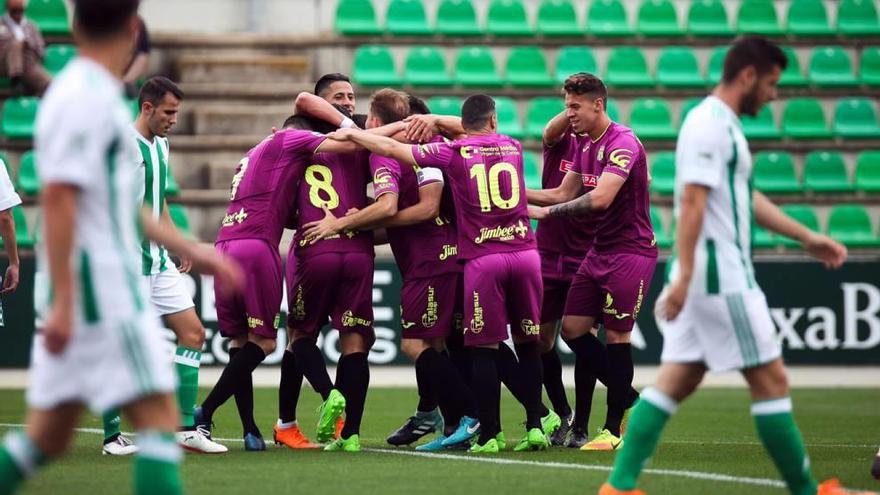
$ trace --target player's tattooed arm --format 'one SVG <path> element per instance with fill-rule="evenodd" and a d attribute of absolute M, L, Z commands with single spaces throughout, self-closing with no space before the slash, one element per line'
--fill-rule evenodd
<path fill-rule="evenodd" d="M 548 207 L 530 209 L 530 215 L 534 218 L 539 220 L 547 217 L 578 216 L 587 215 L 606 210 L 610 206 L 626 179 L 614 173 L 603 173 L 599 180 L 596 188 L 589 192 L 575 199 Z"/>
<path fill-rule="evenodd" d="M 543 133 L 543 144 L 546 146 L 552 146 L 559 142 L 568 130 L 569 126 L 569 121 L 566 115 L 566 111 L 562 111 L 549 121 L 545 127 Z"/>

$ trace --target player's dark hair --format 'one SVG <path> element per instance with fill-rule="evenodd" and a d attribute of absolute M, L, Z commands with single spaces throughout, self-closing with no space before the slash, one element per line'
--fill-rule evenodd
<path fill-rule="evenodd" d="M 367 118 L 368 116 L 364 114 L 356 114 L 351 117 L 355 124 L 361 129 L 365 129 L 366 127 Z"/>
<path fill-rule="evenodd" d="M 340 73 L 330 73 L 324 75 L 319 78 L 315 85 L 314 90 L 314 94 L 319 96 L 331 85 L 335 82 L 341 81 L 351 83 L 350 79 L 347 75 Z"/>
<path fill-rule="evenodd" d="M 379 119 L 383 125 L 385 125 L 403 120 L 410 114 L 409 95 L 405 93 L 389 88 L 385 88 L 375 92 L 372 96 L 370 106 L 370 112 L 372 116 Z"/>
<path fill-rule="evenodd" d="M 183 100 L 184 94 L 181 88 L 169 79 L 163 76 L 154 76 L 146 81 L 140 91 L 138 100 L 139 108 L 143 106 L 144 102 L 150 102 L 153 106 L 157 106 L 164 98 L 166 94 L 170 93 L 179 100 Z"/>
<path fill-rule="evenodd" d="M 313 130 L 311 124 L 310 119 L 304 116 L 298 115 L 290 115 L 284 122 L 280 128 L 285 129 Z"/>
<path fill-rule="evenodd" d="M 421 99 L 413 95 L 409 95 L 410 115 L 425 115 L 430 114 L 430 110 L 426 103 Z"/>
<path fill-rule="evenodd" d="M 607 108 L 607 88 L 602 80 L 598 77 L 592 74 L 584 72 L 579 72 L 568 77 L 563 84 L 563 93 L 568 94 L 587 96 L 592 99 L 601 99 L 603 102 L 603 107 Z"/>
<path fill-rule="evenodd" d="M 461 121 L 462 127 L 466 130 L 479 130 L 486 127 L 496 111 L 495 101 L 490 96 L 483 94 L 478 94 L 468 97 L 463 103 L 461 109 Z"/>
<path fill-rule="evenodd" d="M 781 70 L 785 69 L 788 63 L 787 57 L 780 47 L 771 41 L 761 36 L 748 36 L 739 38 L 734 41 L 725 58 L 722 79 L 725 84 L 733 81 L 741 71 L 750 66 L 754 67 L 759 77 L 766 74 L 778 66 Z"/>
<path fill-rule="evenodd" d="M 139 6 L 139 0 L 73 0 L 74 6 L 74 21 L 82 32 L 90 38 L 104 38 L 119 33 L 124 27 L 126 21 L 136 14 Z"/>

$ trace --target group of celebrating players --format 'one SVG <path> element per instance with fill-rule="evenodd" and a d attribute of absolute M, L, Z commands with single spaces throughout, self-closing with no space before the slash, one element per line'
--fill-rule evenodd
<path fill-rule="evenodd" d="M 206 454 L 228 451 L 211 438 L 212 417 L 233 396 L 242 422 L 245 450 L 267 448 L 254 418 L 252 371 L 275 349 L 283 287 L 286 282 L 288 346 L 282 360 L 275 442 L 293 448 L 317 448 L 297 424 L 296 409 L 304 377 L 322 398 L 314 439 L 328 451 L 356 452 L 370 375 L 367 356 L 374 341 L 372 299 L 374 244 L 389 243 L 403 278 L 401 293 L 401 348 L 414 362 L 419 396 L 415 414 L 387 439 L 392 445 L 408 445 L 435 431 L 439 434 L 416 450 L 465 449 L 474 454 L 495 454 L 508 446 L 499 418 L 502 382 L 525 409 L 525 431 L 513 450 L 543 450 L 552 445 L 621 452 L 601 494 L 637 494 L 636 479 L 655 447 L 664 424 L 709 370 L 741 369 L 749 384 L 758 432 L 793 495 L 844 493 L 834 483 L 816 484 L 792 413 L 781 353 L 763 294 L 756 285 L 748 253 L 752 217 L 767 228 L 801 241 L 809 253 L 835 268 L 847 257 L 843 246 L 792 221 L 750 185 L 751 159 L 737 116 L 756 113 L 773 98 L 786 58 L 777 46 L 758 36 L 735 41 L 726 57 L 722 84 L 686 118 L 678 143 L 676 205 L 678 246 L 656 312 L 665 337 L 663 363 L 656 385 L 640 394 L 634 390 L 630 335 L 653 277 L 658 254 L 649 213 L 649 174 L 645 150 L 633 131 L 607 117 L 607 90 L 599 77 L 575 73 L 563 83 L 565 110 L 547 123 L 543 137 L 543 190 L 525 189 L 521 143 L 497 132 L 495 102 L 481 93 L 465 99 L 459 117 L 433 115 L 421 99 L 391 88 L 374 92 L 367 115 L 355 115 L 355 92 L 344 74 L 328 74 L 295 100 L 295 114 L 247 153 L 236 169 L 213 252 L 184 241 L 173 228 L 164 195 L 168 176 L 168 132 L 175 123 L 184 94 L 171 80 L 157 76 L 143 85 L 136 122 L 126 122 L 118 73 L 135 29 L 137 0 L 75 0 L 80 55 L 51 86 L 40 111 L 36 144 L 46 217 L 38 270 L 40 332 L 35 338 L 27 432 L 12 432 L 0 448 L 0 493 L 9 493 L 44 461 L 64 452 L 84 403 L 105 413 L 105 454 L 136 454 L 135 485 L 137 493 L 180 493 L 179 448 Z M 229 340 L 229 362 L 207 397 L 197 406 L 198 369 L 205 335 L 179 274 L 193 266 L 214 276 L 219 331 Z M 341 357 L 332 381 L 316 339 L 325 324 L 340 332 Z M 559 333 L 576 357 L 574 410 L 568 404 L 556 342 Z M 586 434 L 596 380 L 608 387 L 606 422 L 594 438 Z M 158 314 L 177 335 L 176 380 L 161 350 Z M 137 447 L 119 433 L 119 406 L 139 431 Z M 285 268 L 278 250 L 285 227 L 295 230 Z M 180 268 L 170 261 L 169 251 L 180 256 Z M 542 403 L 542 386 L 552 405 Z M 121 197 L 134 190 L 136 201 Z"/>

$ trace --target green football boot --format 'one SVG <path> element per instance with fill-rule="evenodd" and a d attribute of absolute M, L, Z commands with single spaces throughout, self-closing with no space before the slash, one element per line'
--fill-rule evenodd
<path fill-rule="evenodd" d="M 538 428 L 533 428 L 527 432 L 527 433 L 514 448 L 515 452 L 542 450 L 544 450 L 548 448 L 550 444 L 545 434 Z"/>
<path fill-rule="evenodd" d="M 479 445 L 479 443 L 475 441 L 467 452 L 473 453 L 482 454 L 490 454 L 497 453 L 501 450 L 497 441 L 495 438 L 489 440 L 483 445 Z"/>
<path fill-rule="evenodd" d="M 544 432 L 548 437 L 554 434 L 558 428 L 562 425 L 562 418 L 554 411 L 550 410 L 547 415 L 541 418 L 541 425 Z"/>
<path fill-rule="evenodd" d="M 505 450 L 507 446 L 506 438 L 504 432 L 502 431 L 498 431 L 500 432 L 496 435 L 495 439 L 498 445 L 499 450 Z"/>
<path fill-rule="evenodd" d="M 327 443 L 335 437 L 336 421 L 344 412 L 346 405 L 346 400 L 342 394 L 336 389 L 332 389 L 326 400 L 321 405 L 318 410 L 319 414 L 317 429 L 316 440 L 320 443 Z"/>
<path fill-rule="evenodd" d="M 349 452 L 361 452 L 361 447 L 359 441 L 359 434 L 353 434 L 347 439 L 340 438 L 325 446 L 324 451 L 331 452 L 336 452 L 340 451 Z"/>

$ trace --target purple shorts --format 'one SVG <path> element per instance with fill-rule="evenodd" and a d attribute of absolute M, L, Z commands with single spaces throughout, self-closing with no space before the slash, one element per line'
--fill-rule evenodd
<path fill-rule="evenodd" d="M 540 303 L 542 291 L 542 281 L 540 275 L 540 258 L 536 249 L 485 255 L 466 262 L 464 269 L 464 342 L 466 346 L 496 344 L 508 339 L 507 326 L 509 322 L 513 338 L 518 341 L 537 340 L 539 336 Z"/>
<path fill-rule="evenodd" d="M 541 323 L 555 322 L 562 317 L 568 292 L 572 281 L 585 256 L 578 256 L 546 251 L 540 251 L 543 286 L 543 297 L 541 311 Z"/>
<path fill-rule="evenodd" d="M 401 315 L 402 339 L 423 339 L 446 338 L 454 331 L 461 331 L 463 296 L 463 278 L 461 273 L 449 273 L 430 278 L 416 278 L 404 281 L 401 290 Z"/>
<path fill-rule="evenodd" d="M 220 333 L 225 337 L 231 338 L 251 333 L 273 339 L 277 337 L 277 328 L 279 324 L 283 285 L 283 272 L 280 256 L 277 249 L 260 239 L 236 239 L 218 242 L 214 247 L 217 251 L 231 258 L 239 263 L 245 275 L 245 292 L 237 294 L 225 294 L 218 279 L 214 277 L 215 303 Z"/>
<path fill-rule="evenodd" d="M 564 315 L 593 317 L 607 329 L 624 332 L 631 331 L 640 311 L 645 296 L 649 289 L 658 258 L 634 254 L 598 254 L 592 253 L 585 258 L 572 283 L 565 306 Z"/>
<path fill-rule="evenodd" d="M 329 320 L 332 327 L 342 333 L 353 332 L 362 334 L 370 347 L 374 341 L 372 293 L 374 269 L 374 259 L 371 254 L 356 252 L 348 253 L 331 252 L 301 257 L 290 254 L 287 265 L 288 315 L 288 328 L 315 335 Z"/>

